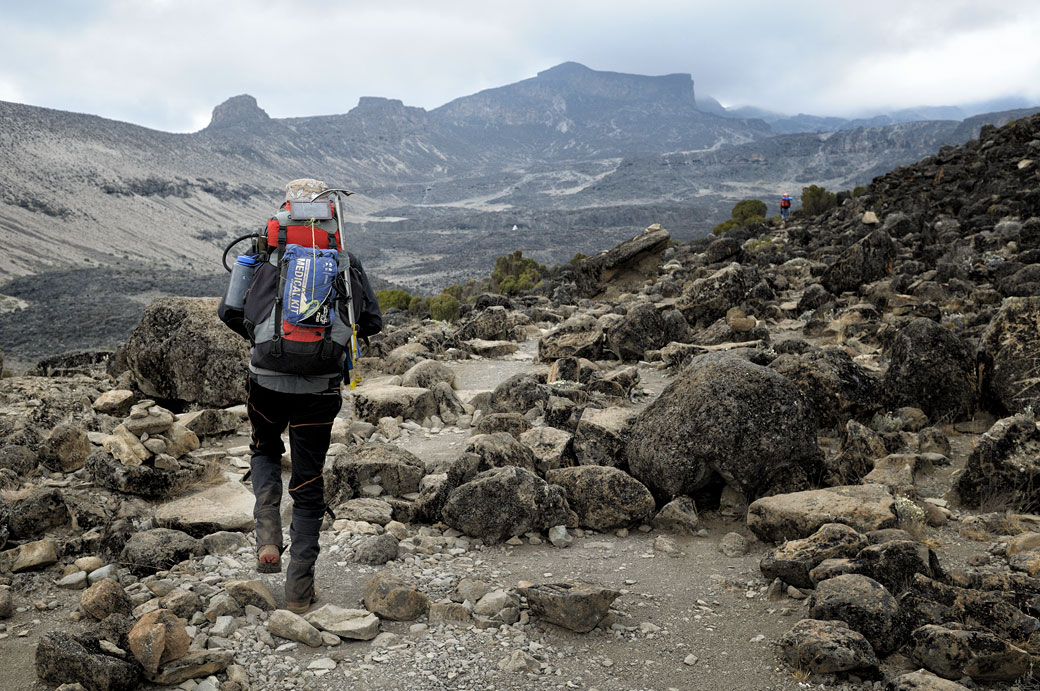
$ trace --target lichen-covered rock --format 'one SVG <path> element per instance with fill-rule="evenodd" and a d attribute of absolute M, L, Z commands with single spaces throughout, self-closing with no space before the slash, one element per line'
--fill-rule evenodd
<path fill-rule="evenodd" d="M 1032 656 L 1024 650 L 1005 641 L 990 633 L 982 631 L 952 629 L 937 625 L 925 625 L 914 630 L 910 635 L 911 656 L 914 661 L 938 675 L 948 679 L 958 679 L 969 675 L 974 681 L 989 682 L 1012 682 L 1020 678 L 1030 670 L 1032 665 Z"/>
<path fill-rule="evenodd" d="M 645 358 L 646 351 L 660 348 L 667 344 L 665 324 L 657 308 L 653 304 L 643 303 L 632 307 L 621 321 L 605 330 L 605 351 L 623 361 L 637 361 Z"/>
<path fill-rule="evenodd" d="M 563 487 L 570 507 L 577 514 L 579 526 L 600 530 L 607 530 L 626 526 L 650 518 L 655 508 L 654 499 L 647 488 L 626 473 L 615 468 L 589 465 L 548 471 L 546 475 L 547 482 Z"/>
<path fill-rule="evenodd" d="M 814 584 L 809 575 L 811 570 L 828 558 L 854 558 L 868 543 L 866 536 L 843 524 L 829 523 L 824 525 L 812 535 L 803 539 L 790 540 L 772 550 L 761 560 L 760 567 L 763 576 L 768 582 L 780 577 L 787 584 L 802 588 L 813 588 Z"/>
<path fill-rule="evenodd" d="M 805 670 L 817 674 L 834 674 L 844 672 L 853 672 L 869 676 L 876 676 L 879 663 L 877 656 L 864 636 L 851 628 L 844 621 L 822 621 L 811 619 L 803 619 L 779 639 L 779 645 L 782 659 L 794 669 Z"/>
<path fill-rule="evenodd" d="M 137 666 L 116 657 L 102 653 L 95 638 L 82 640 L 60 631 L 44 633 L 35 651 L 35 666 L 37 675 L 40 679 L 54 684 L 79 683 L 90 691 L 129 691 L 137 687 L 140 675 Z"/>
<path fill-rule="evenodd" d="M 595 465 L 617 467 L 624 469 L 628 466 L 625 456 L 628 429 L 636 414 L 634 410 L 619 407 L 599 408 L 586 407 L 580 417 L 574 436 L 573 447 L 578 463 L 582 465 Z"/>
<path fill-rule="evenodd" d="M 433 360 L 423 360 L 409 368 L 402 377 L 402 386 L 431 389 L 437 383 L 442 381 L 454 387 L 455 373 L 451 368 L 443 363 Z"/>
<path fill-rule="evenodd" d="M 382 418 L 387 417 L 421 421 L 426 418 L 438 413 L 438 404 L 433 392 L 425 388 L 385 385 L 359 387 L 353 394 L 354 415 L 359 419 L 375 424 Z"/>
<path fill-rule="evenodd" d="M 898 594 L 904 591 L 913 580 L 915 574 L 920 574 L 933 579 L 944 579 L 944 573 L 934 552 L 926 545 L 915 541 L 905 540 L 891 540 L 867 546 L 856 555 L 856 570 L 880 582 L 891 592 Z"/>
<path fill-rule="evenodd" d="M 827 523 L 843 523 L 862 533 L 895 526 L 898 521 L 894 499 L 887 487 L 876 485 L 852 485 L 805 491 L 760 498 L 748 507 L 747 524 L 749 529 L 763 541 L 774 542 L 809 537 Z"/>
<path fill-rule="evenodd" d="M 544 362 L 566 357 L 585 358 L 592 360 L 599 360 L 603 353 L 603 344 L 604 338 L 602 329 L 595 319 L 589 315 L 581 314 L 570 318 L 543 336 L 538 342 L 538 360 Z"/>
<path fill-rule="evenodd" d="M 986 403 L 999 412 L 1012 414 L 1021 413 L 1027 408 L 1040 411 L 1040 325 L 1040 296 L 1006 298 L 980 339 L 978 357 L 981 374 L 981 389 Z"/>
<path fill-rule="evenodd" d="M 576 582 L 541 584 L 522 588 L 518 591 L 527 598 L 532 614 L 541 619 L 576 632 L 582 633 L 590 631 L 606 616 L 612 603 L 621 593 L 617 591 L 592 584 Z"/>
<path fill-rule="evenodd" d="M 520 442 L 529 448 L 534 455 L 536 472 L 544 476 L 548 471 L 569 466 L 574 463 L 573 448 L 573 434 L 550 426 L 544 426 L 531 429 L 521 434 L 519 438 Z"/>
<path fill-rule="evenodd" d="M 833 486 L 857 483 L 873 469 L 876 461 L 886 456 L 888 452 L 883 439 L 878 433 L 854 420 L 848 420 L 843 430 L 840 451 L 836 456 L 825 459 L 827 470 L 826 483 Z"/>
<path fill-rule="evenodd" d="M 532 472 L 513 466 L 509 466 L 485 471 L 451 491 L 442 512 L 444 522 L 468 535 L 481 538 L 488 542 L 498 542 L 533 530 L 542 531 L 557 525 L 575 526 L 578 517 L 569 508 L 562 488 L 547 483 Z"/>
<path fill-rule="evenodd" d="M 82 467 L 91 450 L 91 446 L 85 430 L 75 425 L 62 424 L 54 427 L 50 432 L 41 450 L 41 463 L 50 470 L 62 472 L 73 472 Z"/>
<path fill-rule="evenodd" d="M 11 539 L 30 539 L 41 535 L 49 529 L 67 524 L 71 518 L 61 490 L 54 488 L 36 490 L 26 496 L 11 503 L 9 507 L 10 512 L 7 523 Z"/>
<path fill-rule="evenodd" d="M 363 589 L 363 600 L 366 608 L 381 618 L 396 621 L 411 621 L 421 616 L 429 610 L 429 599 L 409 583 L 385 571 L 379 571 L 367 580 Z"/>
<path fill-rule="evenodd" d="M 245 364 L 249 361 L 248 343 L 220 322 L 216 313 L 219 300 L 212 298 L 161 298 L 152 301 L 145 309 L 141 321 L 128 340 L 125 351 L 127 365 L 141 391 L 150 396 L 184 401 L 205 406 L 221 407 L 245 402 Z"/>
<path fill-rule="evenodd" d="M 964 341 L 947 329 L 930 319 L 916 318 L 899 330 L 887 351 L 890 363 L 883 379 L 884 396 L 889 407 L 912 406 L 919 408 L 932 420 L 944 418 L 956 421 L 969 417 L 975 409 L 977 401 L 977 387 L 974 354 Z"/>
<path fill-rule="evenodd" d="M 133 534 L 122 549 L 121 560 L 132 572 L 140 576 L 149 575 L 160 570 L 166 570 L 185 559 L 201 554 L 204 549 L 200 541 L 181 531 L 162 528 L 157 528 Z"/>
<path fill-rule="evenodd" d="M 963 472 L 956 482 L 955 487 L 962 501 L 969 506 L 978 506 L 990 501 L 997 500 L 1006 505 L 1030 511 L 1040 510 L 1040 429 L 1032 416 L 1024 413 L 997 421 L 980 439 L 970 454 Z"/>
<path fill-rule="evenodd" d="M 482 416 L 474 430 L 474 434 L 481 435 L 503 432 L 508 433 L 518 440 L 525 431 L 531 430 L 531 425 L 520 413 L 511 412 L 509 413 L 492 413 Z"/>
<path fill-rule="evenodd" d="M 517 412 L 522 414 L 539 405 L 544 405 L 551 393 L 549 387 L 540 383 L 529 374 L 517 374 L 498 385 L 492 393 L 490 402 L 492 411 L 497 412 Z"/>
<path fill-rule="evenodd" d="M 464 451 L 480 458 L 480 468 L 495 468 L 509 466 L 516 466 L 532 472 L 535 472 L 535 457 L 529 448 L 520 442 L 512 435 L 506 432 L 497 432 L 490 434 L 480 434 L 470 437 Z"/>
<path fill-rule="evenodd" d="M 631 424 L 626 452 L 631 473 L 651 490 L 659 500 L 692 494 L 709 483 L 716 474 L 749 498 L 804 488 L 822 473 L 822 454 L 816 443 L 816 423 L 808 403 L 789 380 L 774 371 L 734 356 L 703 356 L 694 360 Z"/>
<path fill-rule="evenodd" d="M 820 350 L 812 350 L 800 355 L 783 354 L 776 358 L 769 366 L 792 381 L 808 400 L 819 418 L 820 426 L 826 428 L 842 425 L 851 419 L 868 417 L 882 405 L 880 398 L 880 385 L 874 376 L 854 361 L 845 350 L 828 348 Z"/>
<path fill-rule="evenodd" d="M 174 460 L 172 468 L 162 468 L 151 465 L 126 465 L 104 451 L 96 451 L 87 458 L 85 469 L 92 481 L 105 488 L 149 498 L 157 498 L 169 496 L 197 482 L 206 472 L 206 464 L 189 456 Z"/>
<path fill-rule="evenodd" d="M 398 496 L 419 491 L 419 484 L 426 471 L 425 464 L 412 453 L 395 445 L 377 442 L 350 446 L 335 456 L 331 464 L 325 471 L 325 501 L 332 507 L 361 494 L 362 487 L 378 483 L 388 495 Z"/>
<path fill-rule="evenodd" d="M 883 585 L 868 577 L 856 574 L 847 574 L 819 582 L 809 601 L 809 614 L 812 619 L 845 621 L 849 627 L 863 635 L 877 653 L 884 655 L 896 649 L 905 636 L 897 600 Z"/>
<path fill-rule="evenodd" d="M 756 268 L 733 263 L 706 277 L 696 279 L 680 299 L 678 307 L 691 327 L 703 328 L 724 317 L 729 309 L 743 304 L 760 280 L 759 272 Z"/>
<path fill-rule="evenodd" d="M 834 261 L 821 278 L 822 285 L 831 293 L 838 294 L 847 291 L 855 291 L 862 285 L 882 278 L 891 272 L 897 249 L 896 244 L 885 230 L 877 229 L 848 248 Z"/>

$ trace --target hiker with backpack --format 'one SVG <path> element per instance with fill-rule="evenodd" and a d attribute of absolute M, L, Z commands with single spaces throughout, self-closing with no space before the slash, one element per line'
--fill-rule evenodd
<path fill-rule="evenodd" d="M 324 499 L 323 469 L 333 422 L 342 405 L 340 387 L 346 377 L 354 387 L 359 353 L 358 341 L 381 331 L 382 319 L 378 303 L 359 260 L 345 249 L 341 203 L 346 190 L 331 190 L 321 181 L 300 178 L 287 183 L 285 202 L 260 235 L 255 236 L 254 253 L 239 258 L 217 314 L 227 326 L 251 342 L 247 387 L 247 410 L 252 429 L 250 473 L 253 487 L 258 572 L 280 573 L 283 546 L 280 508 L 282 489 L 281 458 L 285 450 L 281 435 L 288 426 L 292 467 L 288 490 L 293 502 L 285 596 L 287 609 L 299 615 L 307 611 L 314 600 L 314 566 L 319 553 L 319 531 L 324 515 L 331 512 Z"/>
<path fill-rule="evenodd" d="M 780 199 L 780 214 L 782 219 L 785 220 L 787 219 L 790 211 L 791 203 L 793 199 L 789 194 L 783 194 Z"/>

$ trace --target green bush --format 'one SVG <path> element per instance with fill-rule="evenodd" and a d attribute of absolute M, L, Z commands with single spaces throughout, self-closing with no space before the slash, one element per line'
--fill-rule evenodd
<path fill-rule="evenodd" d="M 415 315 L 419 315 L 427 311 L 427 301 L 420 296 L 413 296 L 410 301 L 407 308 L 410 314 Z"/>
<path fill-rule="evenodd" d="M 375 294 L 381 310 L 391 309 L 392 308 L 404 310 L 408 309 L 412 297 L 408 292 L 398 289 L 377 290 Z"/>
<path fill-rule="evenodd" d="M 740 223 L 734 219 L 730 218 L 714 227 L 713 234 L 717 236 L 720 236 L 732 229 L 738 228 L 740 227 Z"/>
<path fill-rule="evenodd" d="M 459 318 L 460 312 L 460 304 L 457 298 L 445 291 L 440 295 L 429 300 L 429 310 L 432 318 L 437 320 L 453 322 Z"/>
<path fill-rule="evenodd" d="M 831 192 L 827 192 L 825 188 L 815 185 L 811 185 L 802 189 L 801 199 L 802 205 L 802 209 L 806 214 L 815 216 L 825 212 L 837 206 L 837 195 Z"/>
<path fill-rule="evenodd" d="M 745 226 L 755 218 L 763 219 L 767 211 L 767 205 L 762 201 L 755 199 L 747 199 L 739 202 L 733 207 L 731 214 L 732 218 L 738 222 L 741 226 Z"/>
<path fill-rule="evenodd" d="M 584 253 L 578 252 L 568 261 L 572 265 L 576 265 L 583 260 L 588 257 Z"/>
<path fill-rule="evenodd" d="M 861 196 L 867 192 L 867 187 L 863 186 L 858 186 L 853 189 L 852 194 L 854 198 Z"/>

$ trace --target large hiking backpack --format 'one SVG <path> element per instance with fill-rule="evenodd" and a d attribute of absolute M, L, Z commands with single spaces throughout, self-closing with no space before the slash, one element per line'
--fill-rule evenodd
<path fill-rule="evenodd" d="M 260 263 L 251 282 L 244 309 L 244 324 L 253 344 L 251 364 L 254 371 L 331 377 L 351 368 L 357 354 L 349 352 L 355 327 L 350 321 L 346 304 L 347 288 L 343 278 L 346 273 L 354 283 L 349 253 L 341 251 L 337 222 L 333 219 L 331 203 L 311 203 L 319 211 L 314 218 L 303 221 L 285 208 L 268 221 L 266 232 L 258 241 Z M 357 314 L 359 297 L 357 289 L 349 291 L 354 299 Z"/>

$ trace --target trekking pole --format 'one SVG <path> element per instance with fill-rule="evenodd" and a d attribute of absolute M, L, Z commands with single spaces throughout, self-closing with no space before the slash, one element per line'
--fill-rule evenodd
<path fill-rule="evenodd" d="M 352 289 L 350 273 L 350 258 L 347 250 L 341 200 L 354 193 L 344 189 L 330 189 L 318 195 L 315 199 L 328 194 L 333 195 L 333 200 L 336 212 L 337 227 L 339 232 L 341 256 L 345 258 L 345 286 L 348 315 L 351 332 L 348 354 L 348 367 L 351 371 L 350 388 L 354 389 L 360 381 L 356 360 L 360 355 L 352 294 Z"/>

